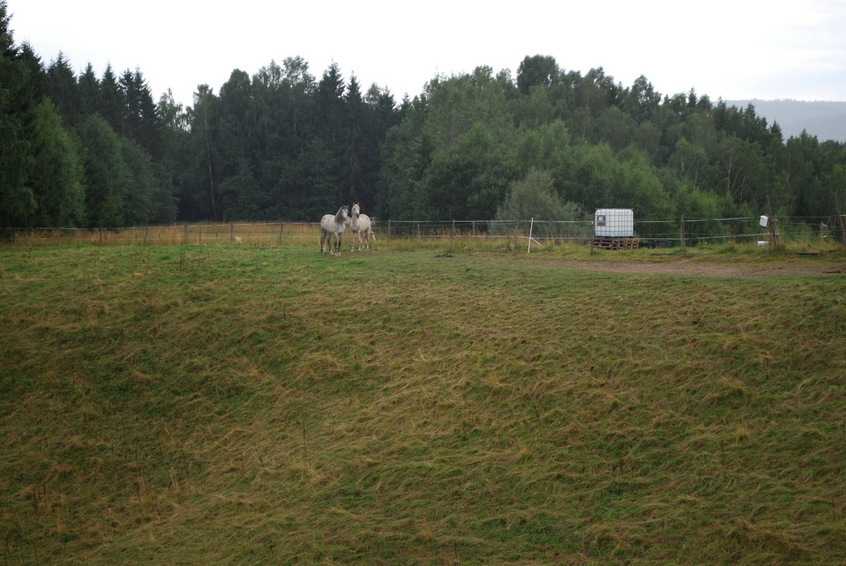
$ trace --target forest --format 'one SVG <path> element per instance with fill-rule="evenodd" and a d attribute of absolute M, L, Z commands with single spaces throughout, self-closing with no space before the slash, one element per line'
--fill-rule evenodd
<path fill-rule="evenodd" d="M 109 228 L 205 221 L 314 221 L 343 204 L 360 203 L 363 211 L 381 220 L 577 219 L 600 207 L 633 208 L 638 218 L 714 218 L 761 215 L 768 203 L 779 215 L 806 219 L 810 226 L 833 214 L 838 202 L 846 202 L 846 144 L 803 134 L 785 139 L 777 123 L 768 124 L 751 105 L 741 109 L 696 93 L 660 94 L 643 75 L 625 87 L 599 67 L 583 72 L 563 69 L 551 56 L 526 55 L 515 72 L 479 66 L 472 73 L 433 77 L 419 95 L 396 100 L 388 87 L 364 86 L 333 64 L 316 77 L 302 56 L 271 61 L 252 75 L 236 68 L 216 93 L 210 85 L 197 85 L 191 107 L 183 107 L 167 92 L 156 101 L 140 69 L 117 72 L 109 66 L 99 77 L 89 63 L 79 75 L 63 54 L 47 63 L 27 44 L 16 45 L 5 1 L 0 1 L 0 230 L 43 227 Z"/>

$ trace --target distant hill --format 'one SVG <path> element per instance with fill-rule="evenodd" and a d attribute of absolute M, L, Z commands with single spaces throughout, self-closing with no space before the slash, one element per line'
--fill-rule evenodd
<path fill-rule="evenodd" d="M 744 108 L 750 104 L 754 106 L 757 115 L 765 118 L 770 125 L 775 122 L 781 127 L 785 140 L 791 137 L 799 137 L 804 129 L 809 134 L 817 137 L 820 141 L 831 140 L 846 143 L 846 102 L 826 101 L 769 100 L 751 99 L 753 100 L 725 100 L 726 104 Z"/>

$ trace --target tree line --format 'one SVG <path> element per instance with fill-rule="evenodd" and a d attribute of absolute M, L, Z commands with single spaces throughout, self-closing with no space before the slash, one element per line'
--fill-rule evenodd
<path fill-rule="evenodd" d="M 694 92 L 662 96 L 643 75 L 626 88 L 598 67 L 584 74 L 561 68 L 552 56 L 525 56 L 515 74 L 482 66 L 467 74 L 434 77 L 417 96 L 397 101 L 388 88 L 373 84 L 365 90 L 334 63 L 317 78 L 301 56 L 271 62 L 252 75 L 236 68 L 217 93 L 207 85 L 198 85 L 191 107 L 183 107 L 167 92 L 156 102 L 140 69 L 116 74 L 110 66 L 98 77 L 90 64 L 78 75 L 62 54 L 46 65 L 28 44 L 15 45 L 5 1 L 0 0 L 0 227 L 114 227 L 196 221 L 313 220 L 345 203 L 360 202 L 363 211 L 382 220 L 424 220 L 534 218 L 549 220 L 579 219 L 596 208 L 634 208 L 637 218 L 756 216 L 765 212 L 767 203 L 781 215 L 807 217 L 810 223 L 832 214 L 836 198 L 846 202 L 846 145 L 804 134 L 785 140 L 778 126 L 757 115 L 753 106 L 740 109 Z"/>

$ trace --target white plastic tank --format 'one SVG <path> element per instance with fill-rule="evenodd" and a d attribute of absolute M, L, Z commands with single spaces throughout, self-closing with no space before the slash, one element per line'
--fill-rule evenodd
<path fill-rule="evenodd" d="M 633 209 L 597 209 L 595 213 L 595 237 L 625 238 L 630 238 L 634 236 L 633 221 Z"/>

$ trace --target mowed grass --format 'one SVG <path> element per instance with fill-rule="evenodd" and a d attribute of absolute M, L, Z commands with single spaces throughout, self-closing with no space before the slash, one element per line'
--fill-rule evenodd
<path fill-rule="evenodd" d="M 840 274 L 737 279 L 588 272 L 524 253 L 439 254 L 426 251 L 320 256 L 314 249 L 225 246 L 5 248 L 0 251 L 0 541 L 4 564 L 271 564 L 304 563 L 415 564 L 579 564 L 596 563 L 846 564 L 846 277 Z"/>

